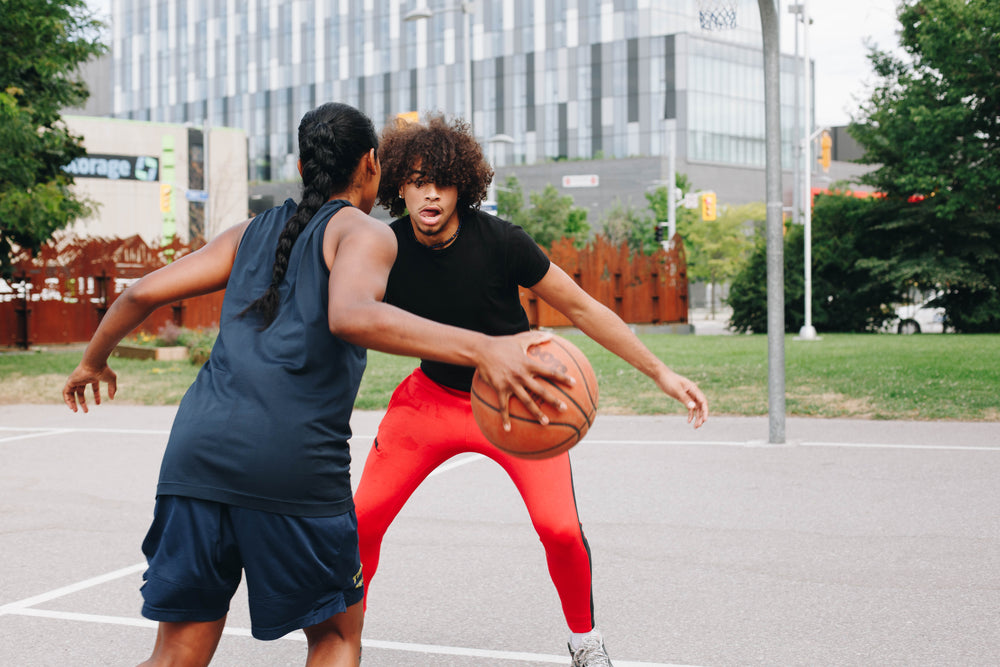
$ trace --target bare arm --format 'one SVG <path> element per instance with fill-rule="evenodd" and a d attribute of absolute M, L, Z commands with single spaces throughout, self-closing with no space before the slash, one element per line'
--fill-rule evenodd
<path fill-rule="evenodd" d="M 331 266 L 329 316 L 330 330 L 336 335 L 358 345 L 384 352 L 476 367 L 487 382 L 497 390 L 503 407 L 503 423 L 509 428 L 508 399 L 515 394 L 542 423 L 548 420 L 531 396 L 556 406 L 565 405 L 548 384 L 540 381 L 536 376 L 548 377 L 563 383 L 573 382 L 564 374 L 549 370 L 525 354 L 528 347 L 548 339 L 551 335 L 538 332 L 527 332 L 516 336 L 492 337 L 476 332 L 431 321 L 383 302 L 388 276 L 396 255 L 396 238 L 390 228 L 354 209 L 344 209 L 333 218 L 328 226 L 325 247 L 327 259 Z"/>
<path fill-rule="evenodd" d="M 569 318 L 576 327 L 595 341 L 630 364 L 653 380 L 663 392 L 682 403 L 688 409 L 688 422 L 694 422 L 694 428 L 700 427 L 708 417 L 707 399 L 695 383 L 671 370 L 642 343 L 625 322 L 612 311 L 586 293 L 558 266 L 551 264 L 547 274 L 531 289 L 542 299 Z"/>
<path fill-rule="evenodd" d="M 173 302 L 223 289 L 228 281 L 239 242 L 248 222 L 244 222 L 225 231 L 202 248 L 146 275 L 120 295 L 108 310 L 84 352 L 81 362 L 68 378 L 63 390 L 63 398 L 69 408 L 75 412 L 78 406 L 87 412 L 85 393 L 87 385 L 92 385 L 95 403 L 101 404 L 100 383 L 107 382 L 109 398 L 113 399 L 116 392 L 116 375 L 107 364 L 107 360 L 117 344 L 156 309 Z"/>

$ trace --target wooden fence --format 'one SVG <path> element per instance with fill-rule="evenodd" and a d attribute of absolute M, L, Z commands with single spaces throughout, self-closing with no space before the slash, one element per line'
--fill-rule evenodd
<path fill-rule="evenodd" d="M 568 238 L 555 242 L 549 252 L 550 259 L 572 277 L 586 292 L 619 315 L 624 321 L 634 324 L 688 323 L 688 285 L 685 255 L 681 238 L 675 235 L 671 250 L 658 249 L 653 255 L 629 252 L 628 245 L 614 246 L 601 236 L 584 248 L 576 249 Z M 526 289 L 521 289 L 521 301 L 533 327 L 553 327 L 572 326 L 567 318 Z"/>
<path fill-rule="evenodd" d="M 24 251 L 13 258 L 12 293 L 0 294 L 0 345 L 28 348 L 32 345 L 86 342 L 90 339 L 104 313 L 127 286 L 142 276 L 195 249 L 178 241 L 162 248 L 148 245 L 138 235 L 125 239 L 76 238 L 65 236 L 46 244 L 36 256 Z M 190 328 L 217 327 L 221 310 L 222 292 L 178 302 L 154 311 L 137 330 L 155 334 L 169 321 Z"/>
<path fill-rule="evenodd" d="M 90 339 L 104 313 L 127 286 L 145 274 L 195 249 L 177 241 L 163 248 L 147 245 L 138 235 L 127 239 L 61 238 L 43 247 L 36 256 L 25 252 L 14 257 L 13 293 L 0 294 L 0 346 L 28 347 L 41 344 L 80 343 Z M 580 251 L 567 239 L 554 243 L 548 255 L 584 289 L 627 322 L 637 324 L 688 323 L 688 286 L 685 255 L 680 238 L 675 236 L 672 250 L 658 250 L 652 255 L 630 253 L 626 245 L 615 247 L 601 237 Z M 218 327 L 223 292 L 181 301 L 157 310 L 137 330 L 154 334 L 169 321 L 187 328 Z M 568 319 L 524 288 L 519 295 L 533 327 L 571 326 Z"/>

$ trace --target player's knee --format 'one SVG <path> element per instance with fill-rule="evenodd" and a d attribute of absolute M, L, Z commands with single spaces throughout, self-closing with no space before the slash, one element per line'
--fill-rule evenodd
<path fill-rule="evenodd" d="M 311 648 L 323 645 L 329 647 L 337 646 L 344 647 L 360 647 L 364 615 L 363 604 L 358 602 L 343 612 L 335 615 L 320 623 L 303 629 L 304 633 Z"/>
<path fill-rule="evenodd" d="M 562 523 L 535 527 L 541 541 L 547 550 L 563 551 L 584 548 L 585 542 L 581 528 L 578 523 Z"/>

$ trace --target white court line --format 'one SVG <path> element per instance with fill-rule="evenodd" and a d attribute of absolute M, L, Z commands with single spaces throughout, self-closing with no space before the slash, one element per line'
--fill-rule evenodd
<path fill-rule="evenodd" d="M 672 445 L 689 446 L 694 445 L 717 446 L 725 446 L 740 447 L 753 446 L 756 442 L 746 441 L 692 441 L 670 440 L 640 440 L 636 439 L 628 440 L 611 440 L 593 439 L 585 438 L 580 444 L 619 445 L 649 444 L 662 446 L 667 445 Z"/>
<path fill-rule="evenodd" d="M 939 445 L 897 444 L 871 443 L 848 443 L 826 442 L 801 442 L 800 445 L 806 447 L 820 447 L 892 449 L 929 450 L 954 451 L 979 451 L 1000 452 L 1000 447 L 988 446 Z"/>
<path fill-rule="evenodd" d="M 471 454 L 462 458 L 457 457 L 448 461 L 437 468 L 427 476 L 430 477 L 455 469 L 466 464 L 482 460 L 487 460 L 487 457 L 480 454 Z"/>
<path fill-rule="evenodd" d="M 732 447 L 793 447 L 797 446 L 812 447 L 933 450 L 954 451 L 1000 451 L 1000 446 L 925 445 L 911 444 L 826 442 L 818 441 L 790 442 L 774 446 L 762 440 L 739 441 L 717 440 L 692 440 L 584 439 L 583 444 L 618 445 L 629 445 L 644 444 L 664 446 L 709 446 Z M 28 433 L 0 439 L 0 443 L 27 438 L 66 434 L 78 432 L 85 433 L 140 434 L 170 435 L 169 429 L 65 428 L 59 429 L 36 427 L 12 427 L 0 426 L 0 432 L 6 431 Z M 451 470 L 484 457 L 475 453 L 468 458 L 454 460 L 439 467 L 431 475 Z M 375 435 L 362 435 L 354 434 L 350 441 L 374 440 Z"/>
<path fill-rule="evenodd" d="M 392 650 L 429 655 L 445 655 L 539 663 L 566 664 L 567 657 L 559 655 L 493 650 L 363 639 L 362 646 L 374 649 Z M 12 613 L 18 615 L 61 620 L 156 629 L 157 623 L 148 619 L 32 609 L 23 609 Z M 694 667 L 688 666 L 645 662 L 623 661 L 616 659 L 615 664 L 621 667 Z M 245 637 L 252 637 L 251 631 L 246 628 L 226 626 L 223 631 L 225 635 Z M 284 640 L 305 641 L 304 633 L 296 631 L 280 638 Z"/>
<path fill-rule="evenodd" d="M 71 433 L 73 429 L 31 429 L 31 433 L 24 433 L 20 435 L 0 438 L 0 443 L 54 435 L 61 435 Z M 24 431 L 29 429 L 8 429 L 0 427 L 0 430 Z"/>
<path fill-rule="evenodd" d="M 31 432 L 44 432 L 41 434 L 56 433 L 72 433 L 76 432 L 85 433 L 108 433 L 131 434 L 152 434 L 169 435 L 170 431 L 162 429 L 134 429 L 112 428 L 82 428 L 72 427 L 57 429 L 38 427 L 14 427 L 0 426 L 0 431 Z"/>
<path fill-rule="evenodd" d="M 0 615 L 7 613 L 15 613 L 23 609 L 98 585 L 142 571 L 146 568 L 147 563 L 143 562 L 94 577 L 29 598 L 0 606 Z"/>
<path fill-rule="evenodd" d="M 713 446 L 736 447 L 771 448 L 793 448 L 797 446 L 809 447 L 855 448 L 888 449 L 937 450 L 948 451 L 953 450 L 962 451 L 1000 451 L 1000 447 L 986 446 L 940 445 L 899 444 L 877 443 L 855 443 L 811 441 L 795 442 L 773 445 L 761 440 L 747 441 L 719 441 L 639 440 L 598 440 L 584 439 L 581 444 L 620 445 L 627 445 L 644 444 L 664 446 Z"/>

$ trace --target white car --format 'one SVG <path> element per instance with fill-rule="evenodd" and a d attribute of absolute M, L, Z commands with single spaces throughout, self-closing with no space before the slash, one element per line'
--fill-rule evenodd
<path fill-rule="evenodd" d="M 901 334 L 932 333 L 944 333 L 945 309 L 940 307 L 932 307 L 927 305 L 938 295 L 932 292 L 922 295 L 917 292 L 916 297 L 910 304 L 900 305 L 895 308 L 896 315 L 899 319 L 896 325 L 896 333 Z"/>

